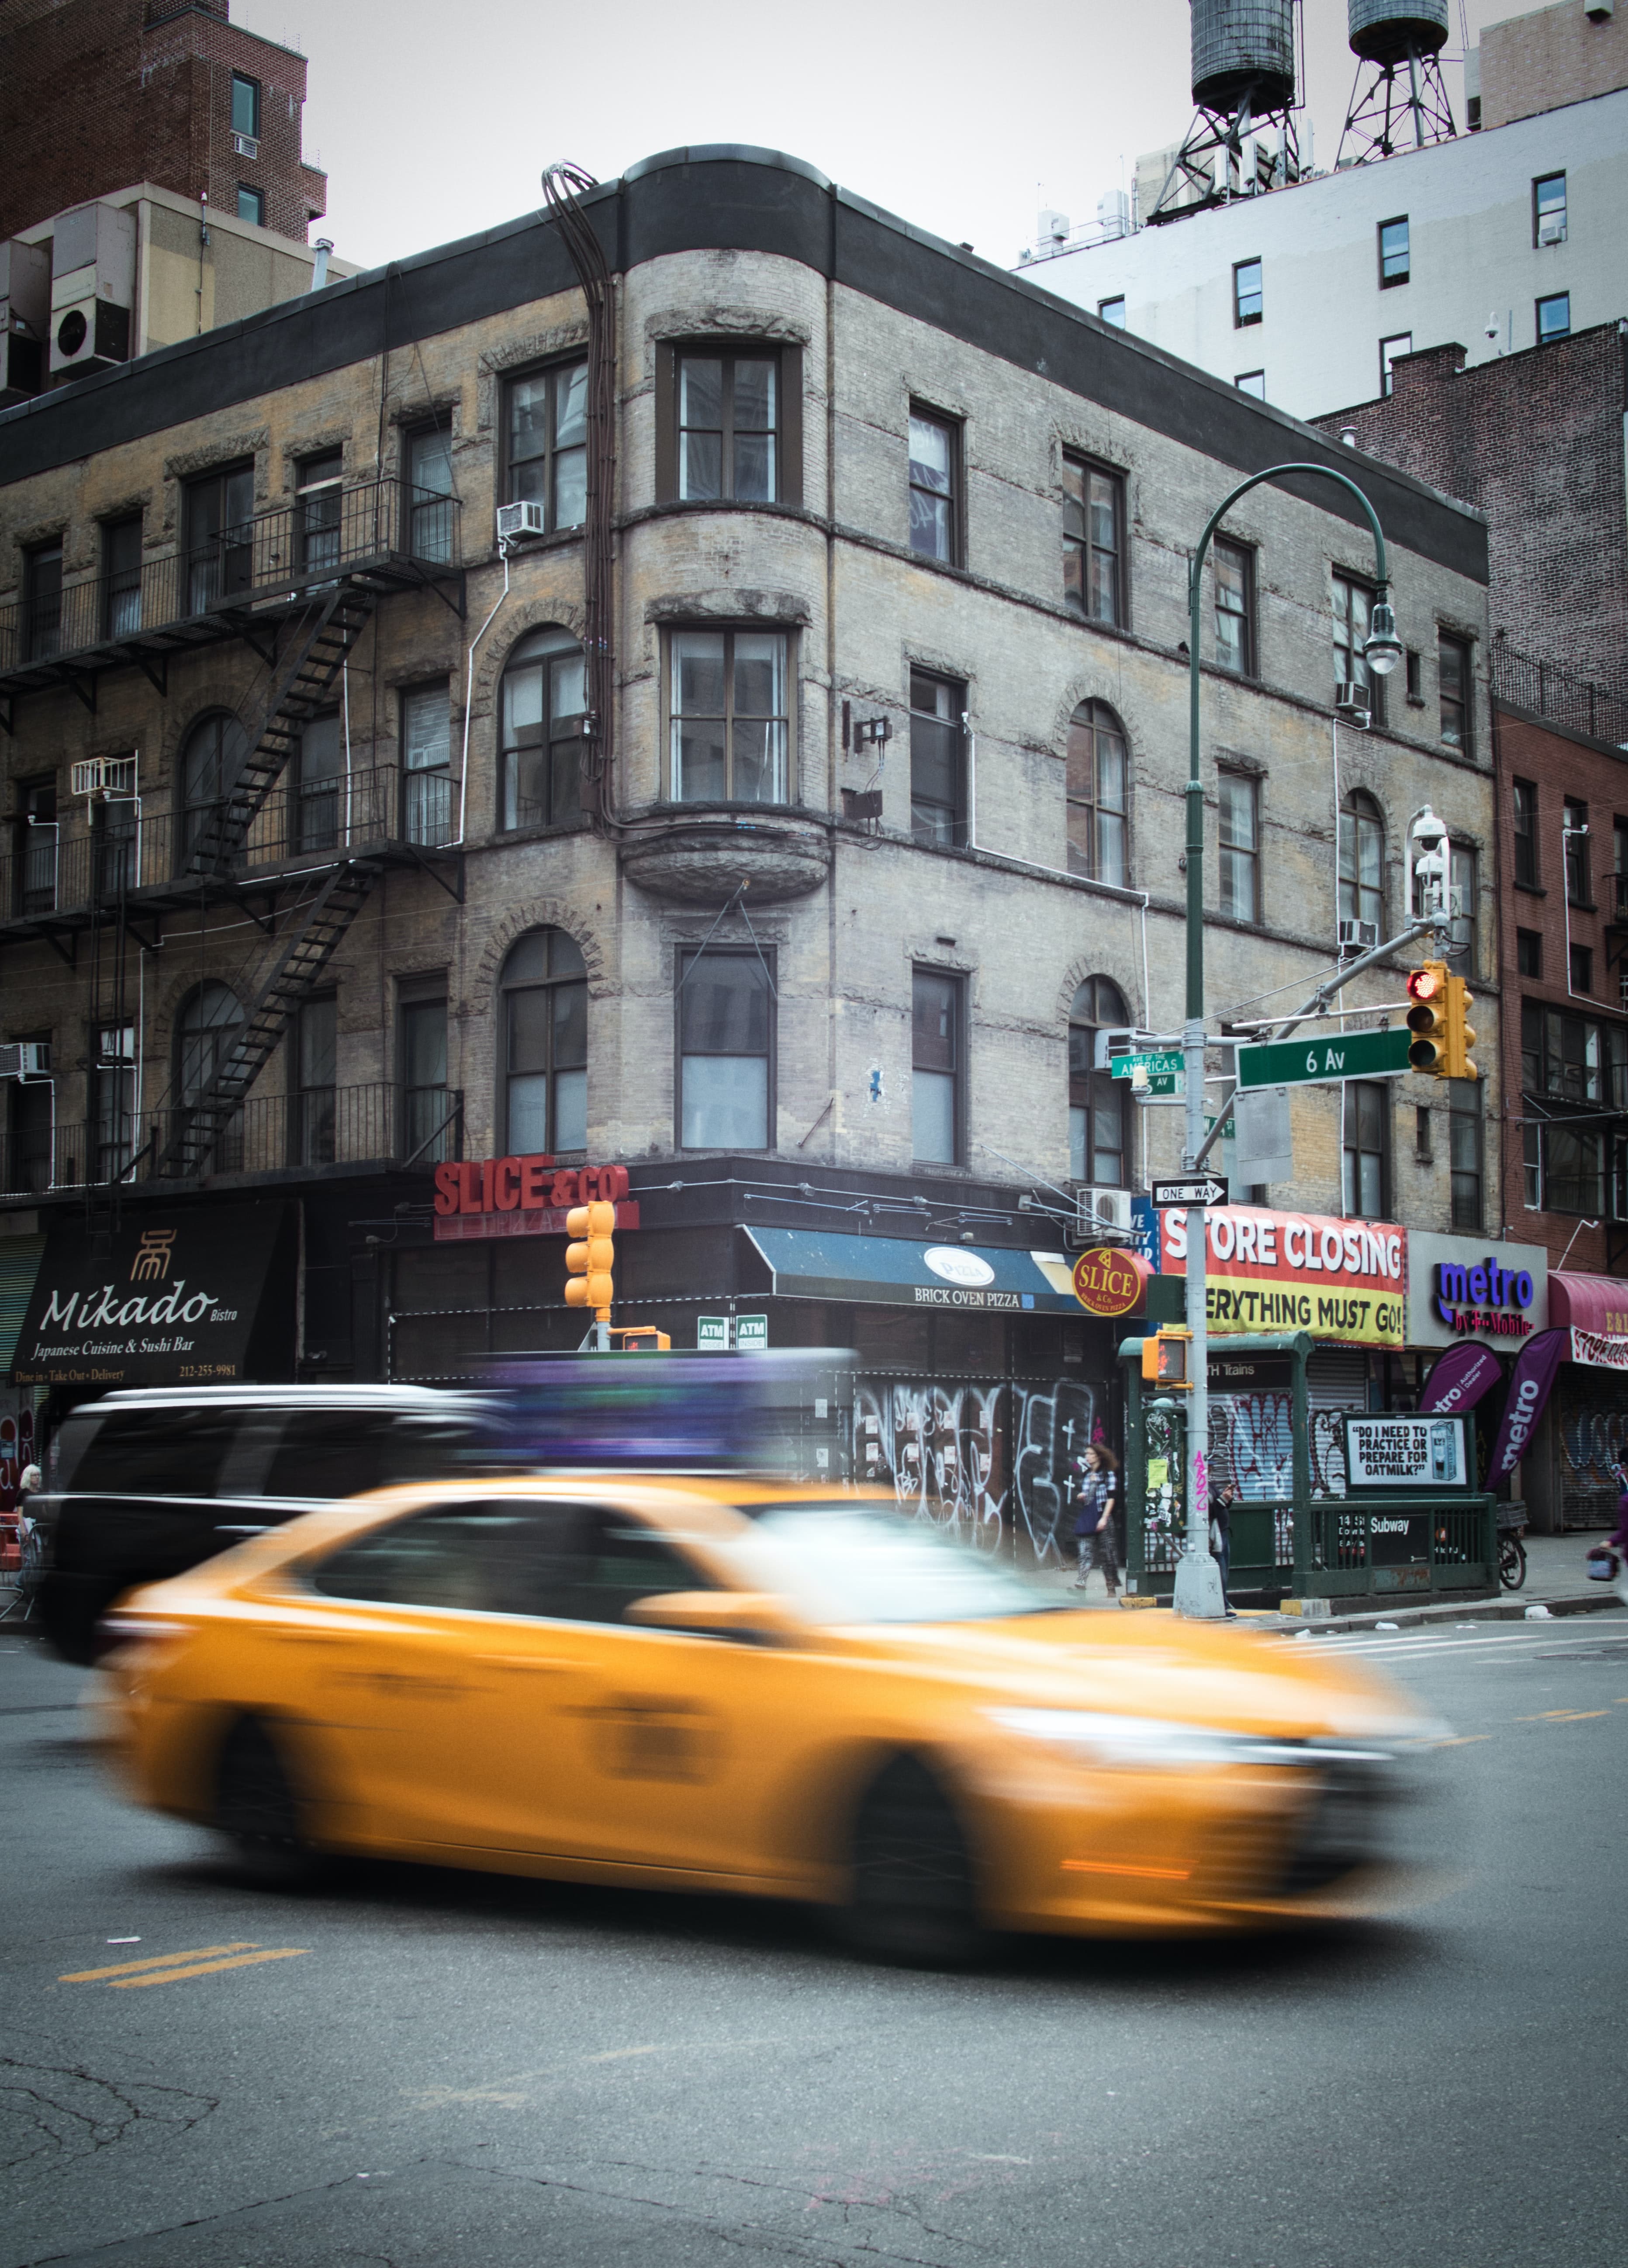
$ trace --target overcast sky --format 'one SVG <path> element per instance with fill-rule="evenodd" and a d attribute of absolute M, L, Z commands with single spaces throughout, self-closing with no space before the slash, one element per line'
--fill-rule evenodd
<path fill-rule="evenodd" d="M 608 180 L 638 158 L 685 143 L 747 142 L 785 150 L 913 223 L 1008 265 L 1031 239 L 1042 201 L 1088 222 L 1103 191 L 1129 183 L 1137 154 L 1178 140 L 1190 120 L 1188 0 L 833 0 L 793 11 L 716 0 L 630 0 L 570 10 L 519 0 L 233 0 L 232 20 L 310 56 L 306 153 L 329 173 L 328 232 L 340 254 L 369 266 L 462 236 L 536 207 L 542 165 L 568 158 Z M 1345 0 L 1307 0 L 1308 97 L 1319 165 L 1332 166 L 1356 63 L 1345 47 Z M 1462 14 L 1473 40 L 1483 25 L 1522 11 L 1505 0 L 1450 0 L 1449 93 L 1462 124 Z"/>

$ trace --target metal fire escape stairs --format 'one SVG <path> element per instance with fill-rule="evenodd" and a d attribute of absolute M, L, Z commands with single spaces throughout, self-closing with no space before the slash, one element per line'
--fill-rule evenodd
<path fill-rule="evenodd" d="M 191 1178 L 207 1173 L 221 1134 L 282 1037 L 291 1016 L 320 982 L 381 870 L 375 862 L 345 858 L 329 870 L 282 948 L 208 1084 L 180 1108 L 155 1167 L 158 1177 Z M 330 700 L 344 664 L 378 604 L 380 589 L 348 578 L 329 590 L 278 672 L 260 713 L 260 727 L 195 841 L 188 870 L 202 878 L 228 876 L 242 857 L 252 826 L 298 749 L 303 731 Z"/>

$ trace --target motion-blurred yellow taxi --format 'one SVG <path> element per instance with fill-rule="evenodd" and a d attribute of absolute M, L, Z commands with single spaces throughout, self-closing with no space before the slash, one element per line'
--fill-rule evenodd
<path fill-rule="evenodd" d="M 1088 1613 L 865 1496 L 763 1484 L 587 1477 L 398 1488 L 313 1514 L 129 1600 L 113 1614 L 115 1745 L 141 1801 L 223 1830 L 262 1878 L 288 1878 L 322 1852 L 368 1853 L 565 1878 L 759 1893 L 835 1907 L 858 1944 L 905 1957 L 949 1957 L 986 1927 L 1072 1933 L 1216 1929 L 1372 1910 L 1398 1881 L 1386 1863 L 1389 1824 L 1422 1727 L 1400 1697 L 1354 1668 L 1282 1643 L 1155 1613 Z"/>

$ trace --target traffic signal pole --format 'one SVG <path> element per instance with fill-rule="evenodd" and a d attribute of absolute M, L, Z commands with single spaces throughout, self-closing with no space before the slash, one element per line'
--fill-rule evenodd
<path fill-rule="evenodd" d="M 1321 464 L 1287 463 L 1269 468 L 1240 483 L 1221 503 L 1205 525 L 1190 565 L 1190 772 L 1186 790 L 1186 997 L 1183 1035 L 1186 1092 L 1184 1169 L 1196 1171 L 1209 1146 L 1204 1123 L 1204 820 L 1201 728 L 1202 573 L 1214 533 L 1226 514 L 1241 497 L 1261 483 L 1296 475 L 1335 482 L 1355 499 L 1367 519 L 1375 547 L 1377 586 L 1366 652 L 1372 665 L 1386 674 L 1401 657 L 1389 605 L 1387 553 L 1378 518 L 1364 491 L 1349 477 Z M 1209 1524 L 1206 1260 L 1207 1217 L 1204 1207 L 1191 1206 L 1187 1210 L 1185 1318 L 1190 1336 L 1186 1459 L 1187 1545 L 1176 1566 L 1174 1606 L 1182 1614 L 1207 1618 L 1223 1616 L 1227 1610 L 1219 1568 L 1209 1550 Z"/>

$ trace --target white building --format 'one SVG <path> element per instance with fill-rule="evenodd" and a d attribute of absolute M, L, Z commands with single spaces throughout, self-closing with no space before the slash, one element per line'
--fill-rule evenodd
<path fill-rule="evenodd" d="M 1551 100 L 1590 84 L 1615 88 L 1499 124 L 1491 122 L 1523 106 L 1504 90 L 1484 129 L 1096 242 L 1038 248 L 1021 268 L 1051 291 L 1300 416 L 1312 416 L 1386 392 L 1389 364 L 1396 356 L 1456 341 L 1474 364 L 1628 313 L 1620 219 L 1628 191 L 1628 13 L 1594 22 L 1580 0 L 1495 28 L 1501 50 L 1520 33 L 1532 58 L 1531 100 Z M 1546 68 L 1556 30 L 1573 33 L 1588 70 L 1563 75 Z"/>

